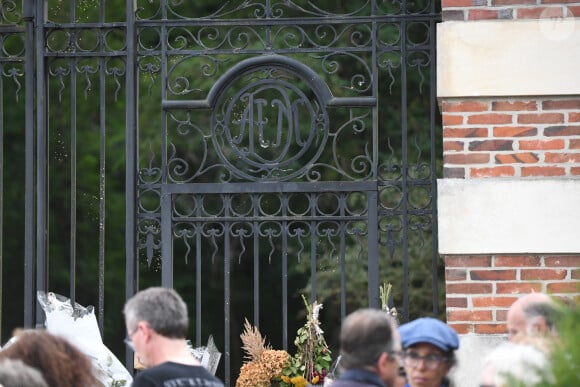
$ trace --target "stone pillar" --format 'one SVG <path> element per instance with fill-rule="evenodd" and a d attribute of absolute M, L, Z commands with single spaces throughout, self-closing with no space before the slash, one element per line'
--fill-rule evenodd
<path fill-rule="evenodd" d="M 519 295 L 533 291 L 547 292 L 557 297 L 580 299 L 580 8 L 579 2 L 511 0 L 507 1 L 442 0 L 443 23 L 438 25 L 438 94 L 443 126 L 444 177 L 438 181 L 439 252 L 445 259 L 446 271 L 447 321 L 463 337 L 457 376 L 459 386 L 468 387 L 478 385 L 479 363 L 487 350 L 505 338 L 507 309 Z"/>

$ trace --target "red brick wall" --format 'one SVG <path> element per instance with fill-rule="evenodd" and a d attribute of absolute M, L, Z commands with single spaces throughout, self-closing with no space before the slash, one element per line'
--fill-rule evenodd
<path fill-rule="evenodd" d="M 539 256 L 535 255 L 496 255 L 492 256 L 446 256 L 445 261 L 446 266 L 447 322 L 460 334 L 474 333 L 481 334 L 501 334 L 506 332 L 505 320 L 508 308 L 516 300 L 519 293 L 544 292 L 560 298 L 574 298 L 580 302 L 580 255 Z"/>
<path fill-rule="evenodd" d="M 574 0 L 494 0 L 442 0 L 442 17 L 444 21 L 500 19 L 508 20 L 515 19 L 532 19 L 547 18 L 570 17 L 580 17 L 580 1 Z"/>
<path fill-rule="evenodd" d="M 518 98 L 485 98 L 445 99 L 440 101 L 443 126 L 444 178 L 580 178 L 580 96 L 574 97 Z M 506 332 L 505 324 L 507 309 L 520 293 L 535 291 L 547 292 L 557 297 L 566 297 L 580 299 L 580 254 L 564 256 L 538 255 L 446 256 L 446 286 L 447 320 L 459 333 L 498 334 Z"/>
<path fill-rule="evenodd" d="M 444 143 L 443 141 L 444 178 L 524 177 L 580 177 L 580 97 L 563 97 L 540 99 L 481 99 L 445 100 L 440 103 L 442 115 Z"/>

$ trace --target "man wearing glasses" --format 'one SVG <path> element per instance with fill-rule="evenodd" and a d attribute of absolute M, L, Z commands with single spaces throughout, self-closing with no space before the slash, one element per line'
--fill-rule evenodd
<path fill-rule="evenodd" d="M 338 379 L 331 384 L 332 387 L 394 387 L 398 386 L 401 345 L 395 322 L 388 312 L 376 309 L 367 308 L 358 310 L 350 314 L 342 323 L 340 335 L 340 367 L 342 371 Z"/>
<path fill-rule="evenodd" d="M 127 301 L 124 308 L 125 322 L 128 334 L 125 342 L 137 355 L 140 362 L 145 366 L 144 370 L 139 372 L 133 380 L 132 387 L 192 386 L 223 387 L 223 383 L 204 368 L 200 364 L 192 354 L 187 344 L 186 338 L 189 323 L 187 307 L 183 300 L 173 289 L 158 287 L 153 287 L 139 292 Z"/>
<path fill-rule="evenodd" d="M 402 357 L 408 380 L 406 387 L 449 387 L 448 373 L 455 363 L 455 351 L 459 346 L 459 338 L 455 331 L 444 323 L 436 319 L 428 317 L 418 319 L 400 326 L 399 330 L 404 351 Z"/>

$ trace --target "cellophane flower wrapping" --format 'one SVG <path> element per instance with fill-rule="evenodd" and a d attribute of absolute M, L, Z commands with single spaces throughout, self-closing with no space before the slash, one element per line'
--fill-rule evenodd
<path fill-rule="evenodd" d="M 213 375 L 215 375 L 222 354 L 219 351 L 215 343 L 212 335 L 210 335 L 206 346 L 196 347 L 192 347 L 191 343 L 188 339 L 187 343 L 190 350 L 192 354 L 201 364 L 205 368 Z"/>
<path fill-rule="evenodd" d="M 85 307 L 76 303 L 73 308 L 69 298 L 51 292 L 47 293 L 40 290 L 37 294 L 37 299 L 46 315 L 45 326 L 48 332 L 65 338 L 83 352 L 92 360 L 96 370 L 96 376 L 104 386 L 113 387 L 130 386 L 132 382 L 132 376 L 114 354 L 104 345 L 92 306 Z"/>

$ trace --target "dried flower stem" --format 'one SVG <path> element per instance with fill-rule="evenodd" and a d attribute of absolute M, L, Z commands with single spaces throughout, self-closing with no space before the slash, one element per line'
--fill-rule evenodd
<path fill-rule="evenodd" d="M 243 333 L 240 336 L 243 344 L 242 348 L 245 352 L 244 358 L 246 362 L 255 360 L 259 359 L 263 351 L 270 348 L 270 346 L 266 344 L 266 338 L 262 336 L 258 329 L 254 326 L 252 326 L 246 318 L 245 320 Z"/>

